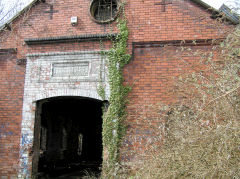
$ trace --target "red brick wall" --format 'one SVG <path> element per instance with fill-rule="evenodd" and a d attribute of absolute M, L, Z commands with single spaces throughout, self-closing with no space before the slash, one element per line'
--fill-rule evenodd
<path fill-rule="evenodd" d="M 52 52 L 92 50 L 100 50 L 100 42 L 83 42 L 35 45 L 27 45 L 23 40 L 30 38 L 38 38 L 95 34 L 103 34 L 116 32 L 116 22 L 109 24 L 98 24 L 91 20 L 89 13 L 90 0 L 46 0 L 46 3 L 40 3 L 33 7 L 23 15 L 15 20 L 11 26 L 13 31 L 4 30 L 0 35 L 0 49 L 13 48 L 18 48 L 17 58 L 26 58 L 26 54 Z M 171 0 L 172 4 L 166 6 L 165 12 L 162 12 L 162 7 L 154 4 L 161 0 L 128 0 L 125 7 L 126 15 L 130 32 L 129 41 L 129 52 L 132 52 L 132 42 L 150 42 L 176 40 L 213 39 L 223 37 L 225 26 L 221 24 L 221 28 L 217 28 L 216 21 L 210 18 L 210 14 L 207 10 L 190 0 Z M 135 54 L 131 63 L 126 68 L 124 72 L 127 82 L 133 85 L 133 89 L 129 96 L 131 100 L 130 105 L 135 107 L 145 104 L 164 102 L 168 103 L 171 98 L 169 93 L 167 94 L 170 83 L 169 78 L 179 74 L 184 66 L 179 66 L 179 62 L 171 57 L 176 54 L 175 47 L 170 47 L 166 50 L 162 48 L 154 48 L 137 48 L 133 50 Z M 20 131 L 22 99 L 24 80 L 24 66 L 17 66 L 14 60 L 7 60 L 4 55 L 0 60 L 0 88 L 1 98 L 0 104 L 1 112 L 0 131 L 9 135 L 5 137 L 1 137 L 0 164 L 0 175 L 9 175 L 16 174 L 20 136 Z M 134 156 L 129 156 L 133 147 L 144 150 L 144 146 L 148 137 L 154 135 L 142 121 L 138 120 L 140 113 L 136 114 L 136 110 L 128 107 L 129 115 L 128 121 L 129 127 L 127 138 L 131 136 L 135 137 L 134 142 L 132 138 L 124 142 L 130 144 L 125 146 L 127 153 L 123 158 L 129 160 Z M 53 18 L 43 11 L 49 11 L 49 4 L 52 4 L 54 9 L 59 12 L 53 14 Z M 78 16 L 79 21 L 78 25 L 73 27 L 70 22 L 71 16 Z M 107 50 L 112 43 L 107 42 L 103 44 Z M 7 146 L 13 150 L 8 152 Z"/>
<path fill-rule="evenodd" d="M 158 0 L 132 0 L 127 3 L 126 10 L 129 23 L 129 26 L 131 34 L 130 39 L 135 42 L 142 41 L 164 41 L 169 40 L 206 39 L 219 38 L 219 35 L 224 32 L 222 28 L 220 29 L 216 28 L 217 22 L 210 18 L 211 14 L 206 9 L 190 0 L 171 0 L 172 4 L 166 5 L 165 12 L 162 12 L 162 5 L 156 5 L 154 4 L 162 1 Z"/>
<path fill-rule="evenodd" d="M 0 48 L 18 48 L 18 58 L 24 58 L 27 53 L 31 53 L 39 50 L 42 51 L 68 51 L 80 48 L 88 51 L 88 47 L 84 47 L 83 43 L 76 44 L 72 47 L 68 44 L 65 49 L 65 44 L 56 45 L 60 48 L 55 48 L 56 44 L 53 45 L 29 46 L 24 43 L 24 39 L 33 38 L 39 38 L 63 36 L 68 36 L 94 34 L 103 34 L 116 32 L 116 22 L 109 24 L 99 24 L 94 22 L 91 18 L 89 11 L 90 1 L 79 0 L 63 1 L 58 1 L 46 0 L 46 3 L 40 3 L 33 7 L 23 15 L 16 19 L 12 25 L 12 31 L 5 30 L 1 35 L 1 39 Z M 172 0 L 172 4 L 166 5 L 165 12 L 162 12 L 162 8 L 161 5 L 154 5 L 161 0 L 131 0 L 126 3 L 126 15 L 130 32 L 129 41 L 129 48 L 131 49 L 132 42 L 147 41 L 185 40 L 202 39 L 211 39 L 218 38 L 224 33 L 223 28 L 223 24 L 220 29 L 216 27 L 216 21 L 210 18 L 211 14 L 205 9 L 190 0 Z M 59 12 L 53 14 L 53 18 L 51 20 L 49 13 L 44 13 L 50 9 L 49 4 L 52 4 L 54 9 Z M 77 26 L 72 26 L 69 19 L 73 16 L 78 16 L 78 20 L 79 22 Z"/>
<path fill-rule="evenodd" d="M 95 34 L 99 34 L 114 33 L 116 28 L 114 21 L 111 25 L 107 24 L 98 24 L 94 22 L 89 14 L 90 1 L 80 0 L 60 1 L 56 1 L 46 0 L 46 3 L 40 3 L 33 7 L 22 16 L 16 19 L 12 25 L 12 31 L 3 31 L 1 35 L 1 39 L 0 48 L 11 48 L 13 47 L 18 48 L 17 58 L 25 58 L 26 54 L 31 53 L 45 52 L 74 51 L 99 49 L 100 47 L 99 42 L 93 42 L 64 44 L 42 45 L 38 45 L 28 46 L 24 41 L 24 39 L 35 38 L 57 37 L 60 36 L 70 36 Z M 45 13 L 45 11 L 49 11 L 49 4 L 52 4 L 54 10 L 58 11 L 58 13 L 54 13 L 51 20 L 49 13 Z M 71 16 L 78 16 L 78 26 L 71 26 Z"/>
<path fill-rule="evenodd" d="M 193 55 L 198 51 L 204 53 L 210 52 L 212 47 L 210 44 L 206 44 L 193 46 L 190 44 L 186 46 L 166 44 L 147 44 L 149 43 L 134 48 L 134 54 L 133 59 L 130 64 L 128 64 L 124 71 L 125 79 L 125 83 L 132 85 L 132 90 L 129 95 L 128 115 L 127 126 L 127 134 L 123 143 L 122 154 L 121 156 L 124 161 L 135 161 L 140 159 L 146 151 L 152 147 L 151 145 L 156 146 L 156 142 L 161 142 L 160 138 L 162 137 L 161 131 L 159 128 L 164 121 L 164 118 L 161 114 L 161 110 L 160 106 L 166 104 L 173 104 L 177 102 L 181 102 L 181 98 L 177 99 L 176 91 L 174 91 L 174 80 L 177 80 L 180 75 L 201 70 L 202 71 L 206 70 L 203 63 L 201 61 L 199 55 Z M 181 51 L 182 47 L 187 49 L 191 49 L 191 51 L 186 51 L 188 50 Z"/>
<path fill-rule="evenodd" d="M 16 64 L 16 54 L 9 54 L 1 55 L 0 53 L 0 176 L 16 176 L 18 168 L 19 158 L 20 135 L 21 129 L 22 107 L 23 94 L 24 80 L 25 66 L 19 65 Z"/>

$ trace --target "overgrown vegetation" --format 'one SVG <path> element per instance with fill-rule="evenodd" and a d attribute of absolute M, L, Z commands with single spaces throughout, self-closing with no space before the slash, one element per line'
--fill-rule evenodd
<path fill-rule="evenodd" d="M 122 19 L 118 20 L 118 25 L 119 33 L 113 41 L 113 45 L 111 49 L 105 54 L 107 57 L 108 79 L 110 88 L 110 92 L 109 103 L 108 109 L 104 112 L 103 119 L 103 138 L 104 156 L 107 159 L 103 161 L 103 165 L 102 178 L 114 178 L 118 170 L 119 160 L 119 149 L 121 141 L 125 131 L 124 121 L 126 117 L 126 113 L 125 109 L 127 100 L 126 101 L 126 97 L 130 89 L 129 87 L 123 84 L 124 80 L 123 75 L 123 67 L 130 61 L 130 56 L 127 52 L 127 47 L 128 33 L 127 22 L 125 17 Z M 104 97 L 104 90 L 100 85 L 99 91 L 100 95 Z"/>
<path fill-rule="evenodd" d="M 113 47 L 106 53 L 108 61 L 107 65 L 109 73 L 110 96 L 108 109 L 103 116 L 103 136 L 104 156 L 102 178 L 128 178 L 132 179 L 137 178 L 151 179 L 168 178 L 240 178 L 240 108 L 240 48 L 240 27 L 238 26 L 235 31 L 228 36 L 226 40 L 219 45 L 213 47 L 212 52 L 189 51 L 191 56 L 201 56 L 200 65 L 204 66 L 205 69 L 193 66 L 192 73 L 184 74 L 177 79 L 174 94 L 178 95 L 179 99 L 183 99 L 181 102 L 171 106 L 161 105 L 155 106 L 153 110 L 159 110 L 154 114 L 161 112 L 161 116 L 156 116 L 157 120 L 161 121 L 158 134 L 154 140 L 156 144 L 151 150 L 146 160 L 130 167 L 137 169 L 129 174 L 127 169 L 119 172 L 119 147 L 123 136 L 125 132 L 124 121 L 126 117 L 126 97 L 130 88 L 123 85 L 124 80 L 122 72 L 123 68 L 129 61 L 130 57 L 126 52 L 128 33 L 126 19 L 118 21 L 119 34 L 113 42 Z M 104 89 L 100 87 L 99 94 L 104 97 Z M 181 51 L 188 51 L 184 47 Z"/>
<path fill-rule="evenodd" d="M 235 31 L 228 36 L 224 42 L 219 45 L 214 47 L 210 53 L 194 52 L 190 55 L 202 56 L 201 63 L 204 69 L 194 68 L 192 73 L 184 74 L 179 77 L 176 83 L 175 92 L 182 101 L 174 106 L 167 106 L 161 105 L 154 109 L 165 111 L 165 117 L 157 116 L 161 120 L 165 119 L 165 123 L 159 129 L 164 135 L 164 139 L 156 137 L 156 141 L 163 142 L 162 146 L 154 146 L 148 158 L 141 163 L 136 165 L 136 173 L 127 176 L 132 179 L 135 178 L 153 179 L 166 178 L 240 178 L 240 84 L 240 27 L 238 26 Z"/>

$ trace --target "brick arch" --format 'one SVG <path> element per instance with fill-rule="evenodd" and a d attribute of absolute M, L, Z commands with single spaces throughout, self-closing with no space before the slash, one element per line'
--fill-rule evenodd
<path fill-rule="evenodd" d="M 67 89 L 57 89 L 53 90 L 46 90 L 36 94 L 35 95 L 34 97 L 30 97 L 26 95 L 25 96 L 23 106 L 23 114 L 22 127 L 23 127 L 22 131 L 20 145 L 21 143 L 20 156 L 20 167 L 19 172 L 21 176 L 26 177 L 26 178 L 31 177 L 32 173 L 32 165 L 33 159 L 29 151 L 31 151 L 33 146 L 34 134 L 34 130 L 35 122 L 37 114 L 36 115 L 37 107 L 37 102 L 42 101 L 44 101 L 49 98 L 64 97 L 64 96 L 71 97 L 76 97 L 92 99 L 102 101 L 101 97 L 98 95 L 97 90 Z"/>
<path fill-rule="evenodd" d="M 34 100 L 33 100 L 34 102 L 45 99 L 49 98 L 65 96 L 82 97 L 90 98 L 98 100 L 102 100 L 102 98 L 98 95 L 97 90 L 80 90 L 64 89 L 60 89 L 56 90 L 50 90 L 43 93 L 41 93 L 37 94 Z"/>
<path fill-rule="evenodd" d="M 106 88 L 106 97 L 108 100 L 109 94 L 109 86 L 105 75 L 105 70 L 104 61 L 98 52 L 66 52 L 62 53 L 58 53 L 53 53 L 29 55 L 27 61 L 28 61 L 26 69 L 24 93 L 22 117 L 22 128 L 21 137 L 19 174 L 23 178 L 31 178 L 32 172 L 32 155 L 30 151 L 32 151 L 34 135 L 34 128 L 37 116 L 37 102 L 49 98 L 65 96 L 70 96 L 88 98 L 94 99 L 103 101 L 97 92 L 97 87 L 99 84 L 99 80 Z M 70 69 L 80 66 L 78 75 L 70 73 L 68 74 L 66 70 L 61 71 L 60 67 L 63 66 Z"/>

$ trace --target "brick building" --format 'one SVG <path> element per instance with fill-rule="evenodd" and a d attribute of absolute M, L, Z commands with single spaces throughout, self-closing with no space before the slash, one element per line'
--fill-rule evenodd
<path fill-rule="evenodd" d="M 1 29 L 0 56 L 0 172 L 1 178 L 14 177 L 30 177 L 39 173 L 47 173 L 49 168 L 53 170 L 73 164 L 84 162 L 96 165 L 100 165 L 102 161 L 101 116 L 101 107 L 104 102 L 98 94 L 96 89 L 101 78 L 105 86 L 108 97 L 109 95 L 109 88 L 107 80 L 105 59 L 101 57 L 101 49 L 107 50 L 112 46 L 108 36 L 114 37 L 118 32 L 115 19 L 119 18 L 120 1 L 116 0 L 103 1 L 99 0 L 35 0 Z M 223 24 L 217 28 L 216 13 L 200 0 L 171 0 L 167 1 L 155 0 L 130 0 L 126 2 L 125 9 L 129 31 L 128 49 L 132 56 L 131 62 L 125 67 L 124 72 L 126 83 L 133 84 L 133 88 L 129 95 L 130 103 L 128 109 L 127 134 L 123 143 L 121 160 L 127 162 L 138 160 L 136 153 L 144 151 L 148 140 L 155 134 L 153 129 L 149 129 L 144 122 L 138 119 L 139 113 L 136 109 L 140 106 L 154 104 L 159 102 L 168 103 L 174 98 L 168 94 L 167 87 L 171 84 L 169 77 L 176 76 L 184 70 L 189 70 L 187 66 L 180 64 L 177 57 L 181 57 L 194 61 L 191 57 L 184 57 L 184 53 L 175 51 L 184 39 L 185 45 L 195 50 L 200 49 L 206 51 L 211 49 L 211 39 L 219 39 L 224 37 L 224 29 L 228 27 Z M 198 44 L 193 44 L 193 40 Z"/>

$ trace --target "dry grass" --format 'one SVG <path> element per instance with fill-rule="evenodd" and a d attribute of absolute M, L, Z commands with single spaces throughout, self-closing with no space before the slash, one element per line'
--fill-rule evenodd
<path fill-rule="evenodd" d="M 153 150 L 151 158 L 143 162 L 140 166 L 135 166 L 140 168 L 132 178 L 156 179 L 163 178 L 240 178 L 240 125 L 239 121 L 233 120 L 225 121 L 221 119 L 213 121 L 197 120 L 191 119 L 186 113 L 187 110 L 181 111 L 181 109 L 175 109 L 175 112 L 170 115 L 166 123 L 164 144 L 160 150 Z"/>
<path fill-rule="evenodd" d="M 124 171 L 115 178 L 144 179 L 181 178 L 240 178 L 240 75 L 239 71 L 240 67 L 240 29 L 238 26 L 236 31 L 228 36 L 225 42 L 218 47 L 214 48 L 214 51 L 218 51 L 222 55 L 215 57 L 211 52 L 211 56 L 201 62 L 204 64 L 208 64 L 208 68 L 206 69 L 206 73 L 196 71 L 190 74 L 185 74 L 177 81 L 176 86 L 179 91 L 175 91 L 183 101 L 174 106 L 164 106 L 163 108 L 168 115 L 165 117 L 160 116 L 156 119 L 167 121 L 159 127 L 159 133 L 164 133 L 164 139 L 160 136 L 156 136 L 155 142 L 164 144 L 160 146 L 154 146 L 150 153 L 150 158 L 130 167 L 137 168 L 135 173 L 128 174 Z M 144 116 L 142 120 L 146 120 Z"/>

